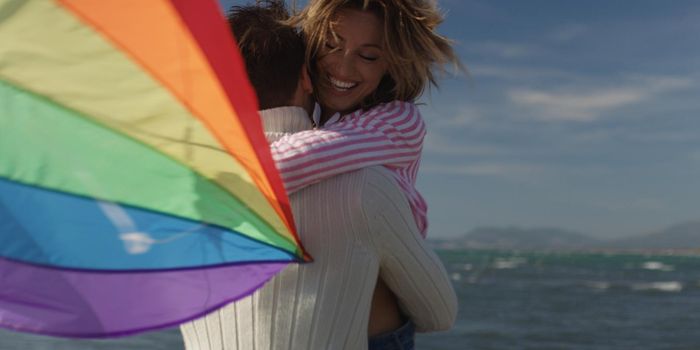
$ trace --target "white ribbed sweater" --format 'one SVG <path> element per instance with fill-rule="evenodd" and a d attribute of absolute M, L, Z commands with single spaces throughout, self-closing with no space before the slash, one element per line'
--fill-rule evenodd
<path fill-rule="evenodd" d="M 301 241 L 314 259 L 313 263 L 298 265 L 292 264 L 251 296 L 228 305 L 198 320 L 181 325 L 181 329 L 187 349 L 291 350 L 338 349 L 366 349 L 369 312 L 377 277 L 381 277 L 396 295 L 404 312 L 413 320 L 419 331 L 447 330 L 455 321 L 457 305 L 456 296 L 443 266 L 439 259 L 425 243 L 416 227 L 411 210 L 403 193 L 397 185 L 388 169 L 377 166 L 337 176 L 299 191 L 290 197 L 291 204 Z M 263 112 L 263 120 L 270 139 L 309 127 L 304 109 L 284 108 Z"/>

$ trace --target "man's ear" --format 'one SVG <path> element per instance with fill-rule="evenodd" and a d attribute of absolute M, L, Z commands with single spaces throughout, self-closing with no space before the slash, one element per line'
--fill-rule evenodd
<path fill-rule="evenodd" d="M 313 92 L 313 86 L 306 64 L 302 65 L 301 79 L 302 87 L 305 93 L 310 94 L 314 93 Z"/>

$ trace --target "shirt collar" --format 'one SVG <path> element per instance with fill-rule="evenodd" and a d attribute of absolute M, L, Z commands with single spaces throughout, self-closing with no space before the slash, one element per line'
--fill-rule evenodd
<path fill-rule="evenodd" d="M 319 104 L 315 102 L 314 109 L 312 116 L 313 123 L 318 127 L 322 126 L 321 125 L 321 108 Z M 341 117 L 341 113 L 335 113 L 332 117 L 327 120 L 323 125 L 323 127 L 329 126 L 340 121 Z"/>
<path fill-rule="evenodd" d="M 292 133 L 312 129 L 312 124 L 307 112 L 304 108 L 295 106 L 286 106 L 284 107 L 273 108 L 260 111 L 261 120 L 265 132 L 279 132 Z"/>

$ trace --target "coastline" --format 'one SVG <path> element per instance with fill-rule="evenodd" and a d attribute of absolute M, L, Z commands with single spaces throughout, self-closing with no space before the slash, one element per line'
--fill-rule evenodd
<path fill-rule="evenodd" d="M 520 253 L 535 254 L 539 253 L 544 254 L 584 254 L 607 255 L 624 255 L 647 256 L 665 256 L 688 257 L 700 257 L 700 247 L 696 248 L 660 248 L 656 249 L 648 248 L 614 248 L 604 247 L 558 248 L 522 248 L 510 247 L 466 245 L 447 241 L 429 241 L 432 248 L 436 250 L 449 251 L 473 251 L 488 252 L 486 251 Z"/>

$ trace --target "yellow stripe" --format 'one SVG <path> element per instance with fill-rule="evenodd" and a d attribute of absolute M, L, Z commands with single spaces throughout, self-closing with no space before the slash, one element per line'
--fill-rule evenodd
<path fill-rule="evenodd" d="M 291 238 L 284 224 L 243 167 L 236 162 L 198 120 L 155 80 L 103 37 L 60 6 L 48 1 L 39 0 L 23 3 L 11 17 L 3 19 L 0 28 L 0 78 L 90 116 L 99 122 L 152 146 L 221 185 L 240 198 L 244 198 L 249 206 L 280 233 Z M 187 87 L 189 72 L 180 65 L 176 67 L 183 72 L 183 86 Z M 188 57 L 181 56 L 182 64 L 186 64 Z M 181 38 L 173 37 L 173 42 L 181 42 Z"/>

